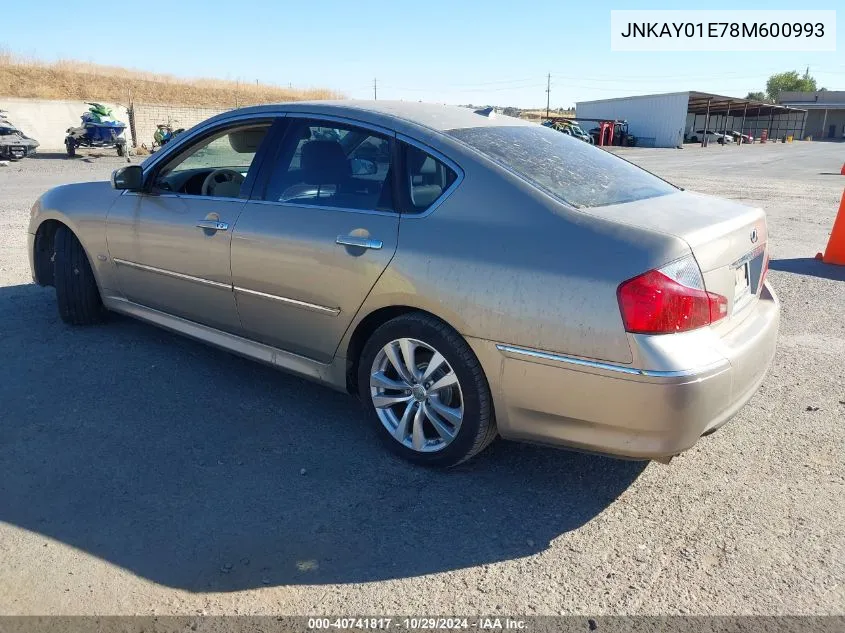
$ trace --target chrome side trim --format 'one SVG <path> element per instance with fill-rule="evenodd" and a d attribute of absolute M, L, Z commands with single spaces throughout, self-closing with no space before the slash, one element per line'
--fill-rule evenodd
<path fill-rule="evenodd" d="M 243 204 L 247 202 L 249 198 L 241 197 L 207 196 L 201 195 L 189 194 L 170 192 L 163 192 L 149 193 L 145 192 L 124 190 L 121 195 L 141 196 L 156 199 L 175 199 L 198 200 L 218 202 L 239 202 Z"/>
<path fill-rule="evenodd" d="M 336 316 L 341 312 L 340 308 L 333 308 L 319 305 L 284 297 L 262 292 L 241 287 L 234 286 L 234 291 L 284 303 L 288 305 L 323 314 L 327 314 L 332 316 Z"/>
<path fill-rule="evenodd" d="M 730 264 L 730 268 L 736 268 L 741 265 L 754 259 L 764 253 L 766 248 L 766 244 L 765 243 L 758 246 Z"/>
<path fill-rule="evenodd" d="M 400 141 L 413 146 L 435 158 L 449 167 L 456 173 L 456 179 L 423 213 L 407 213 L 403 214 L 403 219 L 420 219 L 428 216 L 436 210 L 461 184 L 465 176 L 465 172 L 457 163 L 440 152 L 404 134 L 397 133 L 396 138 Z"/>
<path fill-rule="evenodd" d="M 727 362 L 692 369 L 672 371 L 644 370 L 628 366 L 584 359 L 502 344 L 497 344 L 496 348 L 506 356 L 515 357 L 523 356 L 552 361 L 560 363 L 610 371 L 631 375 L 658 378 L 671 378 L 696 376 L 723 367 Z"/>
<path fill-rule="evenodd" d="M 393 211 L 386 211 L 366 209 L 358 209 L 346 207 L 323 205 L 314 205 L 280 201 L 251 199 L 247 202 L 251 205 L 261 205 L 287 207 L 301 209 L 310 209 L 345 212 L 361 214 L 399 217 L 400 213 Z"/>
<path fill-rule="evenodd" d="M 168 270 L 141 264 L 118 258 L 113 258 L 112 261 L 117 264 L 141 270 L 205 285 L 232 291 L 232 285 L 214 281 Z"/>

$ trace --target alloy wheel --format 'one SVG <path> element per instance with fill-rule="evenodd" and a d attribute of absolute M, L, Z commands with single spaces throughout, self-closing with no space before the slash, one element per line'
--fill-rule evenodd
<path fill-rule="evenodd" d="M 382 424 L 395 440 L 414 451 L 428 453 L 440 451 L 454 440 L 460 429 L 464 413 L 464 402 L 458 377 L 444 357 L 432 346 L 422 341 L 410 338 L 400 338 L 388 342 L 376 355 L 370 371 L 370 392 L 372 403 Z"/>

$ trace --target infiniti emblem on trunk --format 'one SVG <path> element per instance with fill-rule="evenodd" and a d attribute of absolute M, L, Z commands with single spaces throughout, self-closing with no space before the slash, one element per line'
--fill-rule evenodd
<path fill-rule="evenodd" d="M 757 228 L 753 229 L 750 235 L 750 240 L 752 244 L 756 243 L 758 241 L 758 237 Z"/>

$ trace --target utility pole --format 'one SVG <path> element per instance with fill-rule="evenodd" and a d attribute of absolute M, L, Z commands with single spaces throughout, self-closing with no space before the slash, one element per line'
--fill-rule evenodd
<path fill-rule="evenodd" d="M 547 87 L 546 91 L 547 95 L 547 101 L 546 116 L 547 120 L 549 118 L 550 104 L 550 72 L 547 76 Z"/>
<path fill-rule="evenodd" d="M 377 80 L 378 79 L 374 78 L 373 82 L 374 100 L 377 100 Z"/>

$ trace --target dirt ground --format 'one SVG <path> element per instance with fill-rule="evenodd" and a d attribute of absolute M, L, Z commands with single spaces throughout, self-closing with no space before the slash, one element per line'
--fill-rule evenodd
<path fill-rule="evenodd" d="M 48 154 L 0 169 L 0 614 L 580 614 L 845 614 L 845 269 L 822 265 L 811 258 L 824 247 L 845 184 L 843 144 L 797 144 L 674 150 L 620 149 L 621 155 L 684 187 L 764 206 L 768 210 L 772 255 L 770 279 L 782 302 L 782 327 L 775 364 L 759 392 L 731 423 L 667 465 L 616 460 L 500 441 L 472 462 L 445 474 L 407 466 L 384 453 L 351 398 L 123 317 L 97 328 L 69 328 L 58 319 L 52 290 L 32 286 L 24 238 L 31 204 L 44 190 L 60 183 L 104 178 L 121 163 L 114 157 L 68 160 Z"/>

